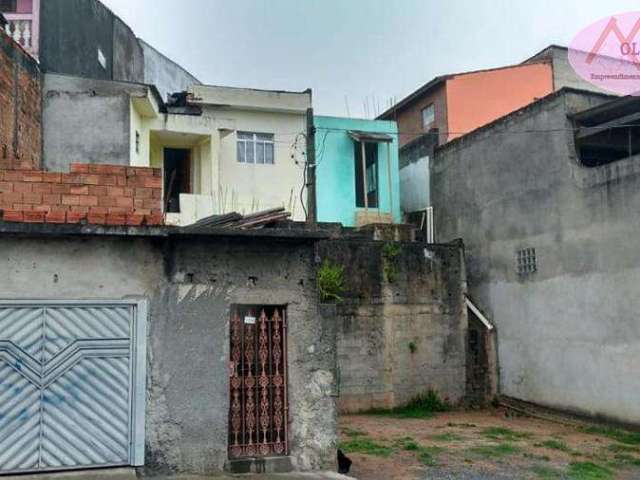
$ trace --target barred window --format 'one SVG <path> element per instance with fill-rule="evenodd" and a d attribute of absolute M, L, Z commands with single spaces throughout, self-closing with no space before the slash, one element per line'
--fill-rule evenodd
<path fill-rule="evenodd" d="M 237 132 L 237 148 L 238 162 L 252 164 L 274 164 L 274 134 L 244 132 Z"/>
<path fill-rule="evenodd" d="M 516 251 L 516 270 L 519 275 L 526 275 L 534 273 L 537 271 L 537 263 L 536 252 L 535 248 L 527 248 Z"/>

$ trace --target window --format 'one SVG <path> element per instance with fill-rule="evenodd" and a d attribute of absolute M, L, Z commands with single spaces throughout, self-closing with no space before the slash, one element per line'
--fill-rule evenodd
<path fill-rule="evenodd" d="M 238 162 L 252 164 L 274 164 L 274 134 L 243 132 L 237 132 L 237 150 Z"/>
<path fill-rule="evenodd" d="M 140 134 L 137 130 L 135 133 L 135 148 L 136 154 L 139 154 L 140 152 Z"/>
<path fill-rule="evenodd" d="M 536 252 L 535 248 L 526 248 L 517 251 L 516 256 L 516 269 L 518 274 L 522 276 L 534 273 L 537 271 L 537 265 Z"/>
<path fill-rule="evenodd" d="M 17 11 L 17 0 L 0 0 L 0 12 L 7 13 L 16 13 Z"/>
<path fill-rule="evenodd" d="M 433 104 L 430 104 L 422 110 L 422 124 L 424 129 L 428 128 L 434 123 L 435 119 L 435 109 Z"/>
<path fill-rule="evenodd" d="M 363 208 L 378 208 L 378 143 L 365 143 L 366 170 L 363 174 L 362 149 L 362 142 L 354 142 L 355 154 L 355 166 L 356 176 L 355 180 L 356 196 L 356 207 Z M 367 202 L 365 203 L 364 198 L 365 184 L 367 192 Z M 366 185 L 365 182 L 365 175 L 366 177 Z"/>

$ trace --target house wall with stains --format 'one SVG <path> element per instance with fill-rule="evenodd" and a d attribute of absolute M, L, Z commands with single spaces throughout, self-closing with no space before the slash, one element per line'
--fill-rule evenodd
<path fill-rule="evenodd" d="M 339 240 L 324 243 L 319 246 L 319 259 L 344 268 L 344 290 L 337 308 L 337 345 L 339 373 L 339 410 L 344 413 L 399 407 L 430 390 L 436 391 L 441 397 L 456 405 L 466 397 L 467 314 L 464 297 L 466 290 L 464 265 L 461 246 L 457 244 L 426 247 L 416 243 L 398 243 Z"/>
<path fill-rule="evenodd" d="M 44 236 L 2 234 L 0 241 L 2 271 L 12 273 L 0 279 L 0 292 L 4 299 L 54 299 L 59 300 L 145 298 L 149 300 L 146 437 L 145 473 L 175 473 L 210 474 L 222 471 L 228 460 L 229 384 L 229 320 L 233 304 L 284 305 L 288 316 L 288 361 L 290 462 L 295 470 L 334 469 L 337 442 L 336 393 L 335 319 L 325 315 L 319 306 L 316 292 L 313 244 L 309 240 L 281 241 L 261 238 L 163 237 L 92 235 L 61 236 L 50 233 Z"/>

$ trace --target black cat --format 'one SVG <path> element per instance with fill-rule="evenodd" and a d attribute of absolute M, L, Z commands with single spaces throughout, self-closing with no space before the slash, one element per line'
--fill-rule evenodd
<path fill-rule="evenodd" d="M 337 454 L 338 466 L 338 472 L 341 474 L 348 474 L 353 461 L 346 456 L 344 454 L 341 450 L 338 450 Z"/>

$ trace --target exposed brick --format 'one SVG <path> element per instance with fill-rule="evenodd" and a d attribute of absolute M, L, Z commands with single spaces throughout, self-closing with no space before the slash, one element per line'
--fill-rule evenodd
<path fill-rule="evenodd" d="M 107 215 L 106 219 L 106 223 L 109 225 L 125 225 L 126 223 L 126 214 L 121 214 L 111 213 Z"/>
<path fill-rule="evenodd" d="M 127 178 L 123 176 L 120 176 L 116 177 L 116 185 L 119 186 L 126 186 L 127 184 Z"/>
<path fill-rule="evenodd" d="M 153 175 L 156 177 L 162 177 L 162 169 L 156 168 L 154 168 L 153 171 Z"/>
<path fill-rule="evenodd" d="M 66 213 L 66 223 L 76 224 L 81 222 L 82 221 L 87 217 L 87 213 L 71 212 L 71 211 Z"/>
<path fill-rule="evenodd" d="M 106 207 L 94 206 L 92 207 L 86 207 L 84 208 L 88 208 L 89 213 L 101 214 L 105 215 L 108 214 L 110 209 Z"/>
<path fill-rule="evenodd" d="M 115 197 L 116 196 L 124 196 L 124 188 L 120 187 L 104 187 L 107 188 L 107 195 Z"/>
<path fill-rule="evenodd" d="M 160 209 L 162 208 L 161 201 L 154 199 L 144 199 L 143 202 L 143 206 L 144 208 L 155 209 Z"/>
<path fill-rule="evenodd" d="M 144 201 L 145 200 L 141 199 L 134 198 L 134 208 L 144 208 Z"/>
<path fill-rule="evenodd" d="M 64 195 L 62 195 L 62 199 L 61 203 L 64 205 L 79 205 L 80 200 L 80 196 Z"/>
<path fill-rule="evenodd" d="M 122 207 L 133 208 L 133 199 L 129 197 L 115 197 L 116 201 L 116 206 L 118 207 Z"/>
<path fill-rule="evenodd" d="M 71 173 L 67 174 L 68 173 L 65 173 L 61 174 L 61 183 L 70 184 L 81 184 L 85 183 L 85 178 L 86 176 L 82 174 Z"/>
<path fill-rule="evenodd" d="M 152 188 L 162 188 L 162 178 L 158 177 L 146 177 L 145 176 L 144 181 L 142 186 Z"/>
<path fill-rule="evenodd" d="M 13 190 L 13 182 L 8 182 L 0 181 L 0 193 L 8 192 L 12 192 Z"/>
<path fill-rule="evenodd" d="M 23 211 L 24 218 L 24 222 L 27 223 L 43 223 L 45 220 L 45 212 L 37 211 L 25 211 L 24 213 Z"/>
<path fill-rule="evenodd" d="M 150 209 L 140 209 L 136 208 L 135 210 L 134 208 L 134 213 L 137 215 L 143 216 L 146 215 L 150 215 L 152 214 L 152 210 Z"/>
<path fill-rule="evenodd" d="M 85 174 L 89 173 L 90 169 L 90 165 L 88 164 L 80 164 L 74 163 L 70 165 L 70 172 L 73 173 L 78 173 Z"/>
<path fill-rule="evenodd" d="M 22 181 L 22 172 L 18 171 L 5 171 L 3 176 L 3 180 L 5 181 L 18 182 Z"/>
<path fill-rule="evenodd" d="M 46 223 L 65 223 L 66 221 L 66 213 L 64 212 L 57 211 L 53 211 L 48 213 L 47 212 L 45 219 Z"/>
<path fill-rule="evenodd" d="M 111 186 L 115 186 L 117 183 L 116 178 L 118 177 L 111 175 L 101 175 L 99 176 L 98 177 L 98 185 Z"/>
<path fill-rule="evenodd" d="M 3 203 L 7 204 L 22 203 L 23 201 L 23 194 L 21 193 L 9 192 L 2 194 L 2 199 Z"/>
<path fill-rule="evenodd" d="M 117 214 L 125 214 L 132 213 L 130 208 L 122 207 L 112 207 L 108 208 L 108 213 Z"/>
<path fill-rule="evenodd" d="M 35 183 L 37 184 L 32 184 L 32 191 L 35 193 L 49 194 L 52 190 L 52 185 L 47 183 Z"/>
<path fill-rule="evenodd" d="M 29 204 L 28 204 L 17 203 L 12 205 L 12 209 L 18 211 L 31 211 L 34 209 L 33 205 Z"/>
<path fill-rule="evenodd" d="M 162 190 L 160 189 L 153 189 L 152 192 L 152 197 L 155 199 L 161 199 L 162 197 Z"/>
<path fill-rule="evenodd" d="M 104 197 L 98 197 L 98 205 L 104 207 L 112 207 L 116 206 L 116 197 L 113 197 L 108 196 Z"/>
<path fill-rule="evenodd" d="M 69 211 L 76 213 L 87 214 L 89 213 L 89 207 L 83 206 L 77 206 L 75 205 L 70 207 Z"/>
<path fill-rule="evenodd" d="M 147 177 L 154 176 L 152 168 L 136 168 L 135 170 L 135 174 L 136 176 L 140 176 Z"/>
<path fill-rule="evenodd" d="M 25 182 L 42 182 L 43 180 L 43 176 L 41 172 L 24 172 L 22 176 L 22 181 Z"/>
<path fill-rule="evenodd" d="M 127 197 L 134 197 L 134 195 L 135 189 L 131 187 L 125 187 L 123 190 L 123 195 Z"/>
<path fill-rule="evenodd" d="M 104 196 L 108 195 L 108 188 L 110 187 L 102 186 L 89 186 L 89 194 L 91 195 L 100 196 Z"/>
<path fill-rule="evenodd" d="M 43 194 L 43 202 L 44 204 L 53 205 L 59 205 L 61 202 L 61 195 L 59 194 Z"/>
<path fill-rule="evenodd" d="M 52 211 L 52 206 L 43 204 L 39 205 L 34 205 L 31 209 L 31 210 L 36 211 L 40 211 L 47 212 Z"/>
<path fill-rule="evenodd" d="M 70 185 L 60 183 L 62 184 L 52 184 L 52 193 L 57 194 L 68 194 L 70 191 Z"/>
<path fill-rule="evenodd" d="M 94 174 L 89 174 L 91 175 L 83 175 L 80 182 L 75 182 L 78 183 L 83 183 L 89 185 L 100 185 L 101 180 L 102 176 Z"/>
<path fill-rule="evenodd" d="M 17 193 L 31 193 L 33 190 L 33 185 L 30 183 L 25 183 L 17 182 L 13 184 L 13 191 Z"/>
<path fill-rule="evenodd" d="M 88 223 L 93 224 L 105 224 L 106 222 L 106 215 L 104 214 L 90 213 L 87 217 Z"/>
<path fill-rule="evenodd" d="M 149 188 L 136 188 L 135 191 L 135 196 L 136 198 L 145 199 L 149 199 L 153 197 L 153 189 Z"/>
<path fill-rule="evenodd" d="M 145 215 L 135 214 L 131 214 L 126 216 L 126 225 L 135 226 L 139 226 L 143 224 L 145 219 Z"/>
<path fill-rule="evenodd" d="M 70 188 L 69 193 L 72 195 L 89 195 L 89 186 L 85 185 L 71 185 Z"/>
<path fill-rule="evenodd" d="M 49 172 L 43 172 L 42 177 L 43 175 L 43 180 L 44 182 L 53 183 L 61 183 L 61 173 Z"/>
<path fill-rule="evenodd" d="M 7 222 L 23 222 L 24 220 L 24 216 L 22 211 L 7 210 L 3 210 L 3 220 Z"/>
<path fill-rule="evenodd" d="M 23 196 L 23 201 L 24 203 L 33 204 L 41 204 L 43 199 L 43 195 L 40 193 L 24 193 Z"/>
<path fill-rule="evenodd" d="M 145 223 L 148 225 L 161 225 L 164 223 L 164 219 L 163 215 L 147 215 L 149 216 L 145 216 Z"/>

